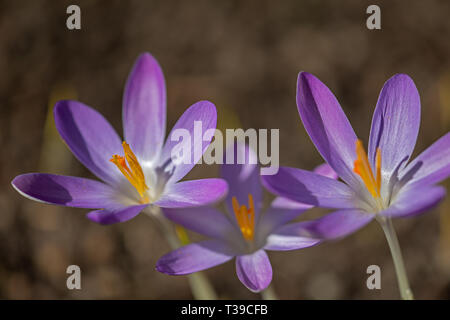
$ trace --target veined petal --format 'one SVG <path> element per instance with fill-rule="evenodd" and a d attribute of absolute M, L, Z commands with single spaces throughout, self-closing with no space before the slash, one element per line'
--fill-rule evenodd
<path fill-rule="evenodd" d="M 308 231 L 306 229 L 302 234 L 302 229 L 298 226 L 302 223 L 295 223 L 283 226 L 277 229 L 268 236 L 266 242 L 264 249 L 267 250 L 283 251 L 294 250 L 310 247 L 318 244 L 322 241 L 320 239 L 310 236 Z"/>
<path fill-rule="evenodd" d="M 354 208 L 354 193 L 351 188 L 344 183 L 304 170 L 286 167 L 280 167 L 277 174 L 269 176 L 262 176 L 263 185 L 270 191 L 275 194 L 289 199 L 294 201 L 321 207 L 336 208 Z"/>
<path fill-rule="evenodd" d="M 54 109 L 54 115 L 56 127 L 62 138 L 79 161 L 89 169 L 95 175 L 106 182 L 113 184 L 122 178 L 120 173 L 109 160 L 111 156 L 122 152 L 122 146 L 121 141 L 116 132 L 106 119 L 99 113 L 93 109 L 79 102 L 75 101 L 64 100 L 57 103 Z"/>
<path fill-rule="evenodd" d="M 123 102 L 123 123 L 125 140 L 129 143 L 131 147 L 139 158 L 150 162 L 161 151 L 164 141 L 166 125 L 166 91 L 164 75 L 156 59 L 146 52 L 139 56 L 128 78 L 124 93 Z"/>
<path fill-rule="evenodd" d="M 366 225 L 375 218 L 375 214 L 363 212 L 357 209 L 344 209 L 333 212 L 315 220 L 307 221 L 289 225 L 285 228 L 290 232 L 294 232 L 296 229 L 299 235 L 307 235 L 311 237 L 326 240 L 330 240 L 346 236 L 358 230 Z"/>
<path fill-rule="evenodd" d="M 261 216 L 261 220 L 258 225 L 259 233 L 264 238 L 269 234 L 276 228 L 289 222 L 296 218 L 304 212 L 313 207 L 313 205 L 309 205 L 298 202 L 282 197 L 276 197 L 272 202 L 270 206 Z"/>
<path fill-rule="evenodd" d="M 222 179 L 210 178 L 212 179 L 206 179 L 186 181 L 181 182 L 168 186 L 168 190 L 166 190 L 159 200 L 152 204 L 165 208 L 182 208 L 202 206 L 207 205 L 220 200 L 227 193 L 227 183 Z"/>
<path fill-rule="evenodd" d="M 275 228 L 281 225 L 285 224 L 294 219 L 307 210 L 313 207 L 313 205 L 303 203 L 292 200 L 282 197 L 277 197 L 271 203 L 270 207 L 264 215 L 262 222 L 269 232 Z M 333 179 L 339 178 L 335 172 L 328 164 L 325 163 L 318 166 L 314 169 L 314 173 Z"/>
<path fill-rule="evenodd" d="M 163 273 L 171 275 L 183 275 L 207 269 L 224 263 L 230 260 L 234 257 L 234 253 L 223 241 L 217 240 L 207 240 L 187 245 L 173 251 L 165 255 L 159 259 L 156 266 L 156 270 Z"/>
<path fill-rule="evenodd" d="M 13 187 L 22 195 L 32 200 L 45 203 L 71 207 L 86 208 L 101 208 L 109 206 L 113 203 L 113 199 L 115 190 L 105 183 L 89 179 L 76 177 L 50 174 L 36 173 L 30 173 L 17 176 L 12 182 Z"/>
<path fill-rule="evenodd" d="M 268 257 L 266 252 L 262 249 L 248 255 L 237 256 L 236 261 L 236 269 L 237 275 L 240 281 L 250 290 L 254 292 L 259 292 L 267 288 L 270 283 L 272 279 L 272 268 Z"/>
<path fill-rule="evenodd" d="M 409 76 L 402 74 L 397 74 L 388 80 L 384 85 L 380 93 L 375 111 L 373 116 L 368 149 L 368 156 L 373 168 L 374 167 L 377 148 L 381 148 L 382 160 L 382 168 L 383 172 L 391 173 L 402 160 L 407 156 L 411 156 L 415 146 L 420 124 L 420 98 L 416 87 L 413 81 Z"/>
<path fill-rule="evenodd" d="M 231 233 L 235 231 L 235 229 L 227 218 L 222 213 L 211 207 L 195 207 L 197 208 L 174 209 L 164 208 L 163 212 L 168 219 L 190 230 L 209 237 L 222 239 Z"/>
<path fill-rule="evenodd" d="M 92 211 L 87 214 L 87 218 L 97 223 L 104 225 L 108 225 L 127 221 L 133 218 L 138 215 L 141 211 L 150 204 L 144 204 L 142 205 L 135 205 L 126 207 L 124 206 L 119 206 L 115 208 L 96 210 L 97 211 Z"/>
<path fill-rule="evenodd" d="M 420 186 L 421 187 L 432 185 L 440 182 L 449 177 L 450 173 L 450 133 L 447 133 L 436 141 L 411 162 L 404 170 L 400 180 L 400 185 L 406 185 L 405 187 L 411 188 Z"/>
<path fill-rule="evenodd" d="M 444 197 L 446 193 L 445 187 L 437 186 L 424 186 L 426 187 L 410 188 L 406 190 L 400 190 L 399 194 L 389 208 L 381 212 L 380 215 L 392 217 L 408 217 L 417 215 L 430 209 L 437 205 Z"/>
<path fill-rule="evenodd" d="M 229 191 L 226 198 L 226 204 L 229 212 L 232 213 L 233 209 L 232 199 L 234 196 L 240 205 L 248 205 L 248 195 L 251 194 L 254 202 L 255 215 L 255 219 L 257 222 L 262 203 L 263 196 L 259 168 L 257 161 L 257 156 L 253 150 L 248 145 L 240 143 L 236 143 L 228 148 L 224 157 L 224 163 L 221 167 L 221 175 L 227 182 L 229 187 Z M 227 155 L 233 162 L 230 164 L 226 164 L 226 159 Z"/>
<path fill-rule="evenodd" d="M 172 176 L 168 179 L 168 183 L 175 183 L 184 177 L 195 165 L 199 161 L 211 142 L 213 135 L 208 136 L 207 139 L 203 140 L 205 134 L 207 130 L 216 128 L 217 114 L 214 104 L 208 101 L 200 101 L 189 107 L 179 119 L 173 128 L 166 141 L 158 165 Z"/>
<path fill-rule="evenodd" d="M 361 183 L 353 172 L 353 163 L 356 158 L 355 147 L 356 136 L 351 125 L 332 92 L 318 79 L 314 76 L 305 72 L 299 74 L 297 86 L 297 104 L 299 113 L 304 126 L 312 141 L 321 155 L 325 160 L 344 181 L 355 188 L 359 188 Z"/>

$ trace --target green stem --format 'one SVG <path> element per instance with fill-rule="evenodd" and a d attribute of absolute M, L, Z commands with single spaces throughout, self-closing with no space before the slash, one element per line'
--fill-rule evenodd
<path fill-rule="evenodd" d="M 261 295 L 263 300 L 278 300 L 278 298 L 272 286 L 273 285 L 269 285 L 266 289 L 261 292 Z"/>
<path fill-rule="evenodd" d="M 202 272 L 196 272 L 187 276 L 188 278 L 192 294 L 196 300 L 214 300 L 218 298 L 212 286 L 209 281 L 206 277 Z M 173 226 L 169 220 L 161 213 L 161 209 L 157 207 L 153 207 L 149 211 L 145 212 L 152 218 L 156 221 L 162 234 L 166 239 L 168 243 L 173 251 L 181 246 L 180 241 L 176 235 Z"/>
<path fill-rule="evenodd" d="M 403 260 L 401 251 L 397 236 L 395 231 L 393 225 L 391 218 L 380 217 L 377 219 L 380 224 L 383 230 L 387 240 L 391 253 L 393 260 L 399 286 L 400 294 L 403 300 L 414 300 L 413 294 L 410 288 L 405 267 Z"/>

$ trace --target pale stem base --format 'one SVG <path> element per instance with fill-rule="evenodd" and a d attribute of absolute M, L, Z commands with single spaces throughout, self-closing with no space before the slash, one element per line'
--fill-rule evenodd
<path fill-rule="evenodd" d="M 405 267 L 400 247 L 395 230 L 391 218 L 381 217 L 377 216 L 377 220 L 380 224 L 383 230 L 387 240 L 391 253 L 393 260 L 398 282 L 401 298 L 404 300 L 414 300 L 413 294 L 410 288 Z"/>

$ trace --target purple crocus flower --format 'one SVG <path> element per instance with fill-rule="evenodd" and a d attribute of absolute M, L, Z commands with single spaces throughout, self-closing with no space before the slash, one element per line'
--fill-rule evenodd
<path fill-rule="evenodd" d="M 386 217 L 403 217 L 414 216 L 436 205 L 445 196 L 445 189 L 437 184 L 448 177 L 450 173 L 450 132 L 440 138 L 414 160 L 407 163 L 413 151 L 418 133 L 420 120 L 420 100 L 418 92 L 411 78 L 402 74 L 395 75 L 387 81 L 381 91 L 373 117 L 369 140 L 368 156 L 364 150 L 362 143 L 356 136 L 348 120 L 332 92 L 319 80 L 309 73 L 303 72 L 299 74 L 297 92 L 297 104 L 301 119 L 311 139 L 322 156 L 343 181 L 337 181 L 300 169 L 282 167 L 276 175 L 263 177 L 263 183 L 270 191 L 286 198 L 321 207 L 339 209 L 319 220 L 315 225 L 317 234 L 325 238 L 334 238 L 344 236 L 364 226 L 377 216 Z"/>
<path fill-rule="evenodd" d="M 321 155 L 343 181 L 335 181 L 301 169 L 282 167 L 275 176 L 263 176 L 263 184 L 272 192 L 283 197 L 308 204 L 337 210 L 319 219 L 298 226 L 298 232 L 304 233 L 305 227 L 310 234 L 322 239 L 333 239 L 345 236 L 361 228 L 374 219 L 380 223 L 386 235 L 393 257 L 401 294 L 403 299 L 413 299 L 408 282 L 397 238 L 394 231 L 391 218 L 415 216 L 435 206 L 445 195 L 445 189 L 437 184 L 447 178 L 450 173 L 450 133 L 446 134 L 435 142 L 415 159 L 408 163 L 416 143 L 420 122 L 420 96 L 411 78 L 402 74 L 395 75 L 387 81 L 381 91 L 373 116 L 367 155 L 361 141 L 357 137 L 334 95 L 324 84 L 311 74 L 303 72 L 299 74 L 297 88 L 297 103 L 300 116 L 307 132 Z"/>
<path fill-rule="evenodd" d="M 123 101 L 123 113 L 124 143 L 105 118 L 95 110 L 78 101 L 60 101 L 55 105 L 54 116 L 57 130 L 72 152 L 102 182 L 84 178 L 41 173 L 30 173 L 17 176 L 12 182 L 13 187 L 25 197 L 44 203 L 81 208 L 98 209 L 87 214 L 88 218 L 97 223 L 108 224 L 126 221 L 134 217 L 147 207 L 177 208 L 204 205 L 217 200 L 225 194 L 227 189 L 226 182 L 221 179 L 208 179 L 178 182 L 194 167 L 210 143 L 210 139 L 206 141 L 192 141 L 191 153 L 185 152 L 175 162 L 171 155 L 173 147 L 183 147 L 185 142 L 191 144 L 189 140 L 178 142 L 168 138 L 164 145 L 166 121 L 166 92 L 164 76 L 158 63 L 150 54 L 144 53 L 137 59 L 126 84 Z M 194 121 L 201 123 L 203 131 L 216 128 L 216 107 L 208 101 L 200 101 L 188 108 L 175 125 L 172 132 L 178 129 L 187 130 L 193 137 Z M 202 152 L 194 152 L 194 148 L 200 148 Z"/>
<path fill-rule="evenodd" d="M 258 292 L 266 288 L 272 280 L 272 268 L 266 250 L 284 251 L 304 248 L 319 244 L 319 240 L 308 235 L 294 234 L 287 223 L 312 206 L 303 204 L 280 197 L 275 199 L 268 210 L 261 213 L 263 190 L 260 181 L 259 168 L 256 162 L 256 155 L 246 146 L 240 144 L 234 147 L 235 164 L 222 164 L 222 177 L 228 182 L 229 190 L 225 201 L 227 209 L 225 214 L 211 207 L 205 207 L 179 210 L 173 209 L 162 210 L 169 219 L 187 228 L 210 238 L 201 242 L 189 244 L 167 254 L 158 260 L 156 268 L 160 272 L 171 275 L 184 275 L 210 268 L 228 261 L 236 256 L 236 270 L 239 280 L 249 289 L 254 292 Z M 328 165 L 321 165 L 316 171 L 321 174 L 331 177 L 335 175 Z M 243 149 L 241 155 L 246 155 L 246 161 L 236 161 L 238 147 Z"/>

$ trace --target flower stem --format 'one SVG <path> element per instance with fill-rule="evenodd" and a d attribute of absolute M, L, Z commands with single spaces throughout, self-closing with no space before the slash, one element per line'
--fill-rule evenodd
<path fill-rule="evenodd" d="M 213 300 L 217 299 L 217 295 L 214 290 L 210 282 L 202 272 L 198 272 L 187 275 L 192 294 L 196 300 Z M 169 220 L 163 215 L 159 207 L 154 207 L 149 210 L 151 211 L 146 211 L 147 214 L 157 222 L 160 231 L 167 241 L 173 251 L 181 246 L 180 241 L 176 235 L 173 227 Z"/>
<path fill-rule="evenodd" d="M 272 286 L 273 285 L 269 285 L 266 289 L 261 292 L 261 295 L 263 300 L 278 300 L 278 298 Z"/>
<path fill-rule="evenodd" d="M 414 300 L 413 294 L 410 288 L 405 267 L 400 247 L 396 233 L 394 229 L 393 224 L 391 218 L 380 217 L 377 219 L 380 224 L 383 230 L 387 240 L 391 253 L 393 260 L 399 286 L 400 294 L 403 300 Z"/>

